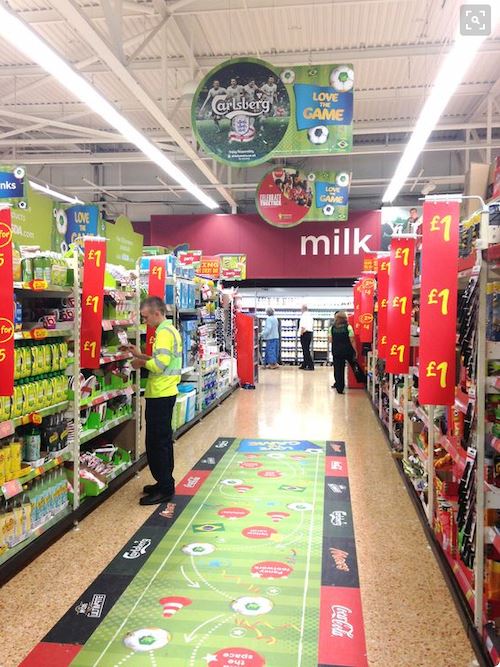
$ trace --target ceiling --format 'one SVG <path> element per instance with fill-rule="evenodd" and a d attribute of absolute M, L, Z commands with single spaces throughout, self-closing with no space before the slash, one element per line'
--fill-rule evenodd
<path fill-rule="evenodd" d="M 227 210 L 253 211 L 255 186 L 266 167 L 230 170 L 198 152 L 190 127 L 190 90 L 211 67 L 233 56 L 257 56 L 277 65 L 333 63 L 354 63 L 356 79 L 354 117 L 355 147 L 352 155 L 299 160 L 293 163 L 352 169 L 351 206 L 358 208 L 377 207 L 454 34 L 461 0 L 146 0 L 138 1 L 123 0 L 9 0 L 9 6 L 79 71 L 131 121 Z M 202 207 L 103 121 L 63 89 L 50 76 L 0 39 L 0 161 L 27 165 L 30 175 L 89 201 L 105 201 L 110 213 L 126 211 L 134 219 L 148 218 L 151 213 L 199 212 Z M 447 107 L 400 198 L 400 203 L 419 195 L 424 183 L 434 181 L 439 192 L 459 191 L 470 161 L 487 161 L 500 152 L 500 29 L 482 44 L 480 52 Z"/>

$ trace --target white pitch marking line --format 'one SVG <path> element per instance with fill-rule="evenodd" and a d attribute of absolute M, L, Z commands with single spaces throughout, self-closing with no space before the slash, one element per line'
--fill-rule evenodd
<path fill-rule="evenodd" d="M 164 567 L 191 525 L 201 510 L 204 509 L 204 504 L 215 490 L 220 481 L 224 476 L 227 470 L 231 465 L 238 454 L 238 448 L 235 452 L 227 465 L 221 473 L 217 481 L 212 487 L 195 513 L 190 522 L 188 522 L 184 530 L 176 541 L 168 554 L 162 562 L 144 590 L 139 597 L 119 627 L 115 632 L 113 636 L 101 653 L 94 664 L 94 667 L 98 665 L 111 645 L 115 640 L 117 636 L 121 631 L 155 580 L 158 575 Z"/>
<path fill-rule="evenodd" d="M 312 542 L 314 523 L 317 489 L 318 473 L 319 463 L 321 459 L 324 466 L 324 457 L 318 456 L 316 459 L 316 465 L 314 486 L 313 507 L 311 514 L 311 520 L 309 532 L 309 540 L 307 557 L 306 574 L 302 610 L 302 617 L 300 635 L 298 650 L 298 659 L 297 666 L 300 667 L 302 664 L 303 642 L 307 595 L 308 592 Z"/>

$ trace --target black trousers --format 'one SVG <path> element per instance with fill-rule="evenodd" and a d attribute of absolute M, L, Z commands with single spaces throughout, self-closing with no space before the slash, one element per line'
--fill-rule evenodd
<path fill-rule="evenodd" d="M 175 489 L 175 481 L 173 477 L 174 461 L 172 424 L 172 415 L 176 400 L 176 395 L 171 397 L 153 398 L 146 399 L 145 419 L 146 423 L 146 449 L 148 464 L 152 475 L 158 484 L 161 491 L 167 494 L 173 494 Z"/>
<path fill-rule="evenodd" d="M 352 365 L 354 358 L 354 354 L 350 353 L 349 354 L 333 354 L 333 358 L 334 376 L 336 388 L 338 392 L 343 392 L 345 388 L 345 368 L 346 362 Z"/>
<path fill-rule="evenodd" d="M 312 332 L 304 332 L 300 337 L 301 344 L 303 353 L 303 367 L 309 369 L 314 369 L 314 365 L 310 350 L 313 334 Z"/>

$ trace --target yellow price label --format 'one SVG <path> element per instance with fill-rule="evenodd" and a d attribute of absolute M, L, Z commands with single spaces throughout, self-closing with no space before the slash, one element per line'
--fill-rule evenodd
<path fill-rule="evenodd" d="M 401 311 L 401 315 L 405 315 L 407 311 L 407 306 L 408 298 L 406 297 L 400 297 L 396 296 L 393 298 L 393 302 L 392 304 L 394 308 L 399 308 Z"/>
<path fill-rule="evenodd" d="M 450 291 L 447 287 L 439 292 L 436 288 L 429 290 L 428 303 L 430 305 L 441 305 L 441 313 L 444 315 L 448 315 L 448 307 Z"/>
<path fill-rule="evenodd" d="M 404 359 L 405 347 L 405 345 L 399 345 L 393 344 L 390 351 L 390 355 L 398 357 L 400 363 L 403 363 Z"/>
<path fill-rule="evenodd" d="M 101 267 L 101 263 L 102 251 L 100 250 L 90 249 L 88 253 L 88 260 L 94 262 L 97 268 Z"/>
<path fill-rule="evenodd" d="M 436 214 L 432 219 L 430 225 L 430 232 L 442 232 L 444 241 L 449 243 L 450 239 L 451 224 L 452 220 L 450 215 L 446 215 L 442 217 Z"/>
<path fill-rule="evenodd" d="M 431 361 L 428 365 L 426 369 L 426 377 L 439 377 L 439 384 L 442 389 L 446 388 L 447 384 L 448 362 L 443 362 Z"/>
<path fill-rule="evenodd" d="M 403 264 L 404 266 L 408 266 L 409 262 L 409 256 L 410 250 L 408 247 L 404 248 L 398 247 L 396 250 L 395 254 L 395 258 L 397 259 L 401 259 L 403 260 Z"/>
<path fill-rule="evenodd" d="M 96 357 L 97 346 L 96 341 L 85 341 L 83 346 L 83 350 L 86 352 L 90 352 L 91 359 L 95 359 Z"/>
<path fill-rule="evenodd" d="M 85 305 L 91 307 L 94 313 L 97 314 L 100 300 L 100 298 L 101 297 L 97 296 L 90 295 L 86 297 Z"/>

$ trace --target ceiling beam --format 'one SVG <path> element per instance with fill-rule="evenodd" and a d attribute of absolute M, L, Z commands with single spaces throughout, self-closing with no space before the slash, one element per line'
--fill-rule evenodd
<path fill-rule="evenodd" d="M 117 57 L 80 10 L 78 6 L 71 0 L 58 0 L 57 8 L 77 33 L 109 67 L 121 82 L 144 107 L 144 108 L 174 140 L 184 153 L 197 167 L 210 182 L 216 185 L 219 193 L 230 206 L 235 207 L 236 203 L 229 191 L 219 184 L 218 180 L 210 169 L 199 157 L 194 149 L 174 125 L 170 121 L 159 106 L 148 94 Z"/>
<path fill-rule="evenodd" d="M 419 57 L 428 58 L 432 56 L 444 56 L 451 48 L 451 44 L 445 45 L 440 43 L 428 44 L 423 43 L 394 46 L 368 46 L 360 48 L 319 50 L 306 53 L 300 52 L 289 52 L 275 53 L 267 51 L 261 53 L 261 57 L 277 66 L 289 66 L 309 63 L 314 65 L 321 64 L 328 64 L 339 61 L 353 63 L 372 60 Z M 0 77 L 21 76 L 35 76 L 40 73 L 40 69 L 37 65 L 25 64 L 0 66 Z M 197 56 L 196 60 L 199 68 L 204 70 L 212 68 L 231 56 L 237 57 L 237 52 L 232 54 L 228 52 L 209 56 Z M 141 59 L 130 63 L 130 68 L 134 71 L 148 71 L 161 69 L 161 57 Z M 108 71 L 108 67 L 104 64 L 98 62 L 99 58 L 95 56 L 87 59 L 88 64 L 84 66 L 77 64 L 72 65 L 81 71 L 89 73 L 96 73 Z M 483 54 L 495 54 L 500 53 L 500 39 L 492 39 L 484 42 L 479 52 L 479 56 Z M 186 61 L 186 57 L 182 55 L 168 58 L 169 67 L 179 69 L 192 67 Z M 139 43 L 150 30 L 125 42 L 125 46 L 130 46 L 134 43 Z"/>
<path fill-rule="evenodd" d="M 44 164 L 48 165 L 85 164 L 146 163 L 150 162 L 148 158 L 141 153 L 136 151 L 121 152 L 70 154 L 51 154 L 36 155 L 25 153 L 18 153 L 15 161 L 7 158 L 2 158 L 2 162 L 11 163 L 21 161 L 25 164 Z M 465 144 L 461 139 L 454 142 L 428 142 L 422 152 L 458 152 L 474 150 L 484 150 L 488 148 L 496 149 L 500 148 L 500 139 L 493 139 L 491 143 L 484 141 L 478 140 Z M 357 155 L 376 155 L 402 153 L 407 144 L 384 144 L 361 146 L 355 146 L 352 153 L 330 156 L 330 159 L 334 157 L 339 160 L 345 160 Z M 198 162 L 210 162 L 211 157 L 198 157 Z M 189 158 L 181 153 L 174 157 L 178 160 L 185 160 Z M 309 155 L 301 158 L 311 158 L 319 156 Z M 217 183 L 218 187 L 224 187 Z"/>

